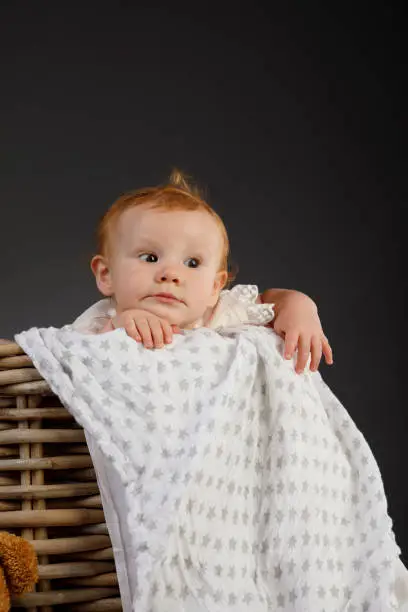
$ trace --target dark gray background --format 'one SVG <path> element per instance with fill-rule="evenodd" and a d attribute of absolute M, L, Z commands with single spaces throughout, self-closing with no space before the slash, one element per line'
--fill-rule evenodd
<path fill-rule="evenodd" d="M 174 164 L 187 172 L 208 188 L 209 200 L 224 217 L 231 237 L 233 259 L 241 266 L 237 282 L 299 289 L 317 301 L 324 328 L 334 348 L 335 366 L 320 368 L 324 377 L 368 439 L 381 469 L 399 544 L 408 554 L 406 453 L 407 413 L 403 376 L 406 354 L 402 210 L 402 139 L 403 117 L 401 41 L 402 16 L 389 4 L 368 12 L 328 8 L 323 3 L 273 4 L 267 9 L 258 3 L 227 13 L 204 3 L 194 10 L 167 2 L 167 8 L 132 2 L 83 3 L 83 8 L 73 8 L 73 3 L 9 2 L 0 8 L 1 94 L 0 256 L 2 265 L 0 336 L 11 338 L 15 332 L 33 326 L 61 325 L 70 321 L 98 297 L 89 268 L 96 222 L 121 191 L 164 181 Z"/>

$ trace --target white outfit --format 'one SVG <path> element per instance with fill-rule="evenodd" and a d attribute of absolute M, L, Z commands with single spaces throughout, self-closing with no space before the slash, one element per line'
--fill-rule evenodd
<path fill-rule="evenodd" d="M 327 612 L 384 612 L 408 608 L 408 574 L 400 561 L 379 469 L 364 438 L 318 372 L 294 373 L 293 362 L 282 359 L 283 340 L 262 325 L 274 317 L 271 305 L 256 305 L 257 287 L 236 286 L 232 291 L 223 293 L 209 329 L 186 330 L 162 349 L 150 351 L 128 337 L 122 328 L 102 335 L 83 335 L 105 324 L 109 303 L 102 301 L 84 313 L 71 327 L 28 330 L 15 337 L 58 396 L 85 430 L 99 481 L 107 525 L 111 535 L 124 612 L 269 612 L 273 610 Z"/>

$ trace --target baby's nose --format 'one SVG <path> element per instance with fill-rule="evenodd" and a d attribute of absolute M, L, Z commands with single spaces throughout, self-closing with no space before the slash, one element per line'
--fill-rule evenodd
<path fill-rule="evenodd" d="M 180 283 L 181 279 L 181 271 L 177 265 L 167 265 L 169 266 L 164 266 L 159 270 L 157 271 L 158 281 L 164 283 L 164 282 L 175 283 Z"/>
<path fill-rule="evenodd" d="M 173 273 L 174 274 L 162 274 L 160 278 L 161 282 L 171 282 L 176 283 L 176 284 L 180 282 L 180 280 L 179 276 Z"/>

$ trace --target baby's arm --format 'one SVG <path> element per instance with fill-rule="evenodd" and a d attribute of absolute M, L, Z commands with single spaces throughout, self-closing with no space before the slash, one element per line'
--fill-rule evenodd
<path fill-rule="evenodd" d="M 285 347 L 284 354 L 286 359 L 291 359 L 297 348 L 298 352 L 296 372 L 301 373 L 306 366 L 310 353 L 311 355 L 310 371 L 317 371 L 323 352 L 327 365 L 333 364 L 333 353 L 328 340 L 323 331 L 318 312 L 317 306 L 313 300 L 305 294 L 294 290 L 280 289 L 268 289 L 259 296 L 259 301 L 263 303 L 273 303 L 275 315 L 273 321 L 269 324 L 274 330 L 279 335 L 285 340 Z"/>
<path fill-rule="evenodd" d="M 296 290 L 283 289 L 279 288 L 269 288 L 259 295 L 257 299 L 257 303 L 273 303 L 274 305 L 275 316 L 274 321 L 276 320 L 276 316 L 285 305 L 289 299 L 290 300 L 291 296 L 303 296 L 312 306 L 313 304 L 317 311 L 317 307 L 315 303 L 310 297 L 303 293 Z"/>

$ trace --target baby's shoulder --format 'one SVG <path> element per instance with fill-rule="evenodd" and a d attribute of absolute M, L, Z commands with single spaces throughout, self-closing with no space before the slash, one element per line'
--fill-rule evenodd
<path fill-rule="evenodd" d="M 109 298 L 100 300 L 92 305 L 87 309 L 78 317 L 75 320 L 72 324 L 72 328 L 76 331 L 83 333 L 92 333 L 90 334 L 98 333 L 104 327 L 106 323 L 112 316 L 112 304 Z"/>
<path fill-rule="evenodd" d="M 232 326 L 245 324 L 264 325 L 273 320 L 274 316 L 273 304 L 265 304 L 257 302 L 259 295 L 258 287 L 255 285 L 236 285 L 232 289 L 222 291 L 208 326 L 214 329 L 222 327 Z"/>

